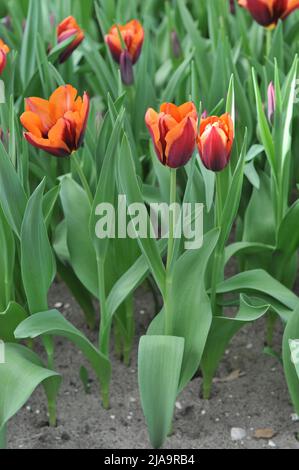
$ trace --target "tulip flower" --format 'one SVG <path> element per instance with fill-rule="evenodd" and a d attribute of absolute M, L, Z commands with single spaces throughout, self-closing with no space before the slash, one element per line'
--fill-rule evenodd
<path fill-rule="evenodd" d="M 70 85 L 65 85 L 58 88 L 51 96 L 49 100 L 33 97 L 25 99 L 25 111 L 20 118 L 22 124 L 26 130 L 24 136 L 30 144 L 51 154 L 57 157 L 66 157 L 70 155 L 82 145 L 86 128 L 89 112 L 89 98 L 86 92 L 82 98 L 77 96 L 77 90 Z"/>
<path fill-rule="evenodd" d="M 230 158 L 234 137 L 234 129 L 233 122 L 229 114 L 227 113 L 220 117 L 212 116 L 201 120 L 198 138 L 197 141 L 199 153 L 203 163 L 207 169 L 217 172 L 223 170 L 228 165 Z"/>
<path fill-rule="evenodd" d="M 132 20 L 125 25 L 113 25 L 108 33 L 105 37 L 105 40 L 115 61 L 120 64 L 121 74 L 124 85 L 131 85 L 133 82 L 133 71 L 132 67 L 137 61 L 140 55 L 144 39 L 144 31 L 140 23 L 136 20 Z"/>
<path fill-rule="evenodd" d="M 145 115 L 145 121 L 152 138 L 157 156 L 162 164 L 172 168 L 177 168 L 186 164 L 193 154 L 196 144 L 197 127 L 198 119 L 195 106 L 192 102 L 188 102 L 180 106 L 177 106 L 171 103 L 165 103 L 161 105 L 159 114 L 150 107 Z"/>
<path fill-rule="evenodd" d="M 270 82 L 268 89 L 268 106 L 267 113 L 269 122 L 272 123 L 275 110 L 276 101 L 275 96 L 275 91 L 274 87 L 273 82 Z"/>
<path fill-rule="evenodd" d="M 84 39 L 84 34 L 82 30 L 77 23 L 73 16 L 69 16 L 60 23 L 57 28 L 57 38 L 58 44 L 66 40 L 72 36 L 76 35 L 73 41 L 66 48 L 62 53 L 59 58 L 60 64 L 66 61 L 77 47 L 79 46 Z"/>
<path fill-rule="evenodd" d="M 295 10 L 299 8 L 299 0 L 238 0 L 239 5 L 247 9 L 255 20 L 257 22 L 262 26 L 271 28 L 275 27 L 280 19 L 284 20 L 287 16 Z"/>
<path fill-rule="evenodd" d="M 8 46 L 6 45 L 2 39 L 0 39 L 0 76 L 4 70 L 6 66 L 7 60 L 7 54 L 8 54 L 10 50 Z"/>

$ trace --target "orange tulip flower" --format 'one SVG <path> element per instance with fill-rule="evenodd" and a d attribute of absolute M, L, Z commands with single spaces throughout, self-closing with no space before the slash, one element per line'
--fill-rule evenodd
<path fill-rule="evenodd" d="M 193 154 L 196 144 L 197 128 L 198 118 L 195 106 L 192 102 L 188 102 L 180 106 L 177 106 L 171 103 L 163 103 L 160 108 L 160 113 L 155 112 L 152 108 L 149 108 L 145 117 L 145 121 L 152 138 L 157 156 L 162 164 L 172 168 L 177 168 L 186 164 Z"/>
<path fill-rule="evenodd" d="M 51 96 L 49 100 L 45 100 L 40 98 L 32 97 L 25 100 L 26 104 L 25 111 L 20 118 L 22 124 L 27 131 L 23 135 L 29 143 L 36 147 L 57 157 L 65 157 L 70 155 L 82 145 L 86 128 L 89 112 L 89 98 L 86 92 L 82 98 L 77 96 L 77 90 L 70 85 L 65 85 L 58 88 Z"/>
<path fill-rule="evenodd" d="M 228 164 L 230 159 L 231 151 L 234 139 L 234 128 L 232 120 L 229 114 L 227 113 L 220 117 L 212 116 L 201 120 L 198 138 L 197 141 L 199 153 L 206 168 L 215 172 L 223 170 Z"/>
<path fill-rule="evenodd" d="M 105 40 L 108 45 L 112 55 L 115 61 L 120 64 L 121 73 L 122 79 L 124 84 L 129 85 L 133 84 L 133 71 L 132 67 L 137 61 L 140 55 L 144 39 L 144 31 L 140 23 L 136 20 L 132 20 L 125 25 L 113 25 L 108 33 L 105 37 Z"/>
<path fill-rule="evenodd" d="M 275 27 L 280 19 L 284 20 L 287 16 L 295 10 L 299 8 L 299 0 L 238 0 L 239 5 L 247 9 L 251 14 L 254 19 L 261 25 L 265 27 Z"/>
<path fill-rule="evenodd" d="M 84 39 L 84 34 L 82 30 L 77 23 L 73 16 L 69 16 L 60 23 L 57 28 L 57 38 L 58 44 L 66 40 L 70 37 L 76 35 L 74 39 L 68 47 L 62 53 L 59 58 L 60 63 L 64 62 L 69 58 L 72 53 L 81 43 Z"/>
<path fill-rule="evenodd" d="M 7 60 L 7 54 L 8 54 L 10 50 L 8 46 L 6 45 L 2 39 L 0 39 L 0 76 L 4 70 L 6 66 Z"/>

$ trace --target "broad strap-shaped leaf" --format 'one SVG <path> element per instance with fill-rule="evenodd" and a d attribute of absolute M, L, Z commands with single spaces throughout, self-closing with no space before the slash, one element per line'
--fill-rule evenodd
<path fill-rule="evenodd" d="M 29 7 L 22 44 L 20 56 L 20 72 L 22 81 L 24 87 L 29 83 L 36 69 L 36 59 L 37 37 L 40 26 L 40 21 L 41 17 L 40 10 L 40 2 L 36 3 L 35 0 L 30 0 Z"/>
<path fill-rule="evenodd" d="M 236 242 L 229 245 L 225 248 L 225 264 L 234 256 L 236 256 L 244 254 L 257 254 L 265 251 L 269 251 L 269 253 L 274 252 L 275 248 L 275 246 L 269 245 L 263 243 L 247 242 L 243 241 L 245 242 Z"/>
<path fill-rule="evenodd" d="M 140 204 L 140 208 L 143 205 L 145 214 L 147 210 L 144 204 L 142 194 L 138 182 L 133 159 L 127 136 L 124 133 L 124 135 L 119 154 L 119 180 L 121 188 L 127 196 L 127 203 L 128 205 L 136 203 Z M 165 269 L 160 255 L 157 243 L 155 239 L 148 236 L 145 238 L 138 237 L 138 242 L 142 251 L 148 262 L 150 269 L 161 292 L 164 292 Z M 150 220 L 147 216 L 147 227 L 150 228 Z"/>
<path fill-rule="evenodd" d="M 283 347 L 283 361 L 284 371 L 290 395 L 292 401 L 296 412 L 299 416 L 299 378 L 298 374 L 299 354 L 299 306 L 294 311 L 288 322 L 284 332 L 282 349 Z M 291 344 L 293 346 L 290 348 Z"/>
<path fill-rule="evenodd" d="M 43 194 L 45 186 L 45 180 L 36 188 L 36 189 L 30 198 L 27 205 L 21 230 L 21 263 L 22 277 L 28 303 L 30 313 L 35 313 L 41 310 L 47 309 L 47 297 L 49 289 L 56 273 L 55 260 L 49 240 L 43 214 Z"/>
<path fill-rule="evenodd" d="M 116 282 L 109 294 L 107 301 L 107 309 L 111 318 L 119 307 L 126 299 L 142 282 L 147 276 L 149 271 L 149 267 L 145 256 L 141 255 L 130 268 L 127 272 L 122 275 L 120 279 Z M 166 251 L 167 247 L 167 239 L 161 239 L 158 243 L 159 251 L 162 257 Z"/>
<path fill-rule="evenodd" d="M 28 315 L 24 308 L 15 302 L 10 302 L 6 310 L 0 313 L 0 340 L 7 342 L 15 342 L 14 332 L 18 325 L 27 318 Z"/>
<path fill-rule="evenodd" d="M 33 315 L 19 325 L 15 332 L 15 337 L 18 339 L 35 338 L 44 335 L 65 337 L 75 344 L 82 352 L 89 361 L 101 385 L 109 381 L 111 373 L 111 367 L 110 362 L 107 357 L 94 347 L 92 343 L 76 328 L 69 322 L 56 310 L 48 310 L 50 311 L 41 312 Z"/>
<path fill-rule="evenodd" d="M 212 324 L 207 341 L 205 350 L 202 358 L 201 367 L 206 380 L 211 381 L 217 369 L 223 355 L 230 341 L 240 329 L 248 323 L 256 320 L 266 314 L 270 307 L 270 305 L 252 305 L 249 299 L 244 296 L 241 296 L 240 301 L 240 308 L 236 317 L 232 318 L 221 316 L 213 316 Z"/>
<path fill-rule="evenodd" d="M 184 348 L 184 339 L 173 336 L 143 336 L 140 341 L 138 355 L 138 377 L 141 402 L 147 425 L 151 442 L 154 448 L 161 447 L 170 430 L 171 426 L 175 403 L 177 395 Z"/>
<path fill-rule="evenodd" d="M 292 310 L 297 308 L 299 301 L 298 297 L 291 291 L 272 277 L 265 270 L 250 270 L 236 275 L 218 284 L 216 293 L 221 294 L 233 292 L 250 293 L 261 293 L 273 298 Z"/>
<path fill-rule="evenodd" d="M 60 194 L 64 213 L 65 214 L 67 230 L 67 244 L 70 255 L 70 261 L 75 273 L 85 287 L 96 297 L 98 296 L 98 277 L 97 270 L 96 255 L 89 231 L 89 223 L 91 210 L 87 195 L 81 186 L 76 183 L 70 176 L 64 176 L 61 182 L 61 190 Z"/>
<path fill-rule="evenodd" d="M 32 351 L 20 345 L 8 343 L 5 344 L 5 363 L 0 365 L 0 429 L 15 415 L 26 402 L 39 384 L 43 383 L 47 395 L 50 402 L 56 396 L 61 382 L 61 377 L 55 372 L 45 368 L 37 355 Z"/>
<path fill-rule="evenodd" d="M 208 262 L 216 246 L 219 234 L 219 230 L 215 229 L 205 235 L 203 245 L 200 249 L 186 251 L 178 260 L 175 264 L 170 298 L 171 300 L 173 335 L 185 338 L 185 345 L 179 387 L 179 391 L 183 390 L 198 369 L 205 346 L 212 321 L 212 314 L 210 301 L 205 289 L 205 284 L 204 280 Z M 151 323 L 146 335 L 162 335 L 164 332 L 164 309 L 154 319 Z"/>
<path fill-rule="evenodd" d="M 19 238 L 20 238 L 21 227 L 27 201 L 27 197 L 11 161 L 1 141 L 0 142 L 0 198 L 3 211 L 9 224 Z"/>
<path fill-rule="evenodd" d="M 7 222 L 1 207 L 0 205 L 0 245 L 1 249 L 0 254 L 0 274 L 1 272 L 0 281 L 0 309 L 4 310 L 7 306 L 12 297 L 13 283 L 13 279 L 15 260 L 15 241 L 12 230 Z"/>
<path fill-rule="evenodd" d="M 90 217 L 89 226 L 91 239 L 92 239 L 97 256 L 104 261 L 106 256 L 109 240 L 108 238 L 101 239 L 97 237 L 96 232 L 97 217 L 96 212 L 97 206 L 103 203 L 109 204 L 115 207 L 116 184 L 117 166 L 117 147 L 118 149 L 120 135 L 123 123 L 124 109 L 122 109 L 116 119 L 106 151 L 99 179 Z"/>

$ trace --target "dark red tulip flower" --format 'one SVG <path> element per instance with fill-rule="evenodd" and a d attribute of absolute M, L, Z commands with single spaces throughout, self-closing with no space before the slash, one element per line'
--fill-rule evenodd
<path fill-rule="evenodd" d="M 162 164 L 172 168 L 177 168 L 186 164 L 190 159 L 194 151 L 196 144 L 197 128 L 198 118 L 195 106 L 192 102 L 188 102 L 180 106 L 177 106 L 171 103 L 162 103 L 159 114 L 150 107 L 145 115 L 145 121 L 152 138 L 157 156 Z"/>
<path fill-rule="evenodd" d="M 216 172 L 223 170 L 228 164 L 230 159 L 231 151 L 234 139 L 234 129 L 233 122 L 230 115 L 227 113 L 220 117 L 216 116 L 212 116 L 201 120 L 199 132 L 197 140 L 198 148 L 200 156 L 205 167 L 210 170 Z"/>
<path fill-rule="evenodd" d="M 247 9 L 255 20 L 256 22 L 265 27 L 274 28 L 277 24 L 280 19 L 283 20 L 291 13 L 295 10 L 299 8 L 299 0 L 238 0 L 239 5 Z"/>

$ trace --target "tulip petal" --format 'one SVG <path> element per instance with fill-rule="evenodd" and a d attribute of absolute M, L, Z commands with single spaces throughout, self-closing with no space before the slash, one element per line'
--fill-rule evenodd
<path fill-rule="evenodd" d="M 37 137 L 42 137 L 42 123 L 40 117 L 36 114 L 30 111 L 26 111 L 21 115 L 20 120 L 23 126 L 28 132 L 33 134 Z"/>
<path fill-rule="evenodd" d="M 51 143 L 49 139 L 45 139 L 36 137 L 34 134 L 25 132 L 24 136 L 28 142 L 29 143 L 35 147 L 40 149 L 54 156 L 59 157 L 64 157 L 69 156 L 70 152 L 66 151 L 64 147 L 60 148 L 61 147 L 56 147 Z"/>
<path fill-rule="evenodd" d="M 43 135 L 46 135 L 49 130 L 52 126 L 54 122 L 51 116 L 51 110 L 50 105 L 48 101 L 40 98 L 33 97 L 25 99 L 25 111 L 29 111 L 39 116 L 41 124 L 41 131 Z"/>
<path fill-rule="evenodd" d="M 188 117 L 184 120 L 174 128 L 168 132 L 165 138 L 167 144 L 165 152 L 166 158 L 166 165 L 172 168 L 177 168 L 184 165 L 188 162 L 192 155 L 194 151 L 196 142 L 196 135 L 197 129 L 196 122 L 192 118 Z"/>
<path fill-rule="evenodd" d="M 150 133 L 154 146 L 157 155 L 160 161 L 163 163 L 163 153 L 162 146 L 160 140 L 159 120 L 159 116 L 158 113 L 151 108 L 149 108 L 145 116 L 145 122 L 148 129 Z"/>
<path fill-rule="evenodd" d="M 221 135 L 219 131 L 216 127 L 212 127 L 210 131 L 208 136 L 202 144 L 200 150 L 202 160 L 207 169 L 214 171 L 219 171 L 223 170 L 226 166 L 228 162 L 228 157 L 226 148 Z"/>
<path fill-rule="evenodd" d="M 65 113 L 74 109 L 76 96 L 77 96 L 77 90 L 70 85 L 63 85 L 58 88 L 50 97 L 49 102 L 52 108 L 53 116 L 54 120 L 56 121 L 60 118 L 64 116 Z"/>

